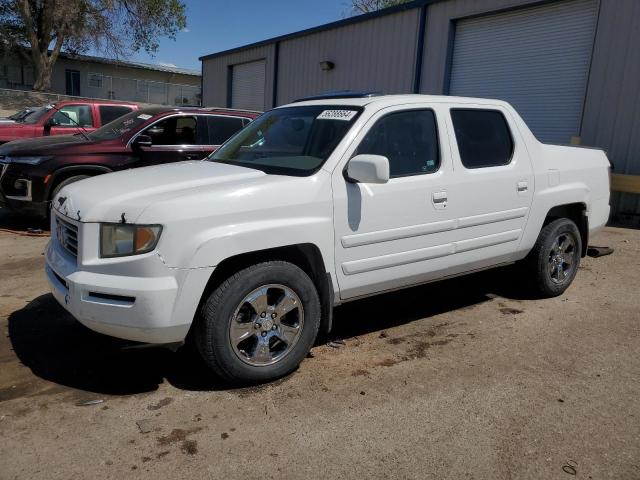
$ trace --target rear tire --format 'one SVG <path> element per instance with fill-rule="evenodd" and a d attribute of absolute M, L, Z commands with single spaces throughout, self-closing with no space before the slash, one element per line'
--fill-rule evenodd
<path fill-rule="evenodd" d="M 319 329 L 321 314 L 320 300 L 315 286 L 307 274 L 294 264 L 281 261 L 271 261 L 258 264 L 239 271 L 227 279 L 211 293 L 204 305 L 194 332 L 196 345 L 206 364 L 222 379 L 238 384 L 254 384 L 274 380 L 295 370 L 305 357 L 313 345 Z"/>
<path fill-rule="evenodd" d="M 553 221 L 543 227 L 533 248 L 524 261 L 525 274 L 530 281 L 533 292 L 538 296 L 545 298 L 559 296 L 570 286 L 576 275 L 580 262 L 582 249 L 581 238 L 578 228 L 574 222 L 564 217 Z"/>

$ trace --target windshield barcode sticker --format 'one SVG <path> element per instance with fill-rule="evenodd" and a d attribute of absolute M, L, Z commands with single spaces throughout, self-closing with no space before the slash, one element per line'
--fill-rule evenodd
<path fill-rule="evenodd" d="M 333 120 L 350 121 L 357 113 L 357 111 L 345 110 L 325 110 L 316 118 L 319 120 L 325 119 L 329 120 Z"/>

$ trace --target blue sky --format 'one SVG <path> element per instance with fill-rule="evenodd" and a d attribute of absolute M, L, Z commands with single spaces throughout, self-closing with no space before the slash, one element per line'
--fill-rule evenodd
<path fill-rule="evenodd" d="M 342 19 L 349 14 L 349 0 L 184 0 L 187 7 L 187 31 L 178 34 L 176 40 L 162 39 L 157 54 L 152 57 L 143 52 L 133 56 L 131 60 L 153 63 L 163 63 L 185 68 L 200 69 L 199 56 L 240 46 L 284 34 Z"/>

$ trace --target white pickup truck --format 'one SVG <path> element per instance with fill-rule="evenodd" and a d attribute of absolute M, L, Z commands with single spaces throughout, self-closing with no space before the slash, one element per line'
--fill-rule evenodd
<path fill-rule="evenodd" d="M 538 141 L 511 105 L 498 100 L 415 95 L 394 95 L 357 98 L 325 98 L 289 104 L 263 114 L 206 160 L 168 164 L 99 176 L 65 187 L 53 201 L 52 236 L 46 252 L 46 273 L 54 296 L 79 322 L 100 333 L 141 342 L 167 344 L 193 338 L 205 362 L 224 379 L 244 383 L 268 381 L 293 371 L 304 358 L 319 333 L 330 330 L 334 305 L 379 293 L 517 262 L 541 296 L 559 296 L 573 280 L 591 234 L 605 225 L 609 214 L 609 161 L 602 150 L 548 145 Z"/>

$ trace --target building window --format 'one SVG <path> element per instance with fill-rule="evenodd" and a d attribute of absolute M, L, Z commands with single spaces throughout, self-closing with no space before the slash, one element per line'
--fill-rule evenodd
<path fill-rule="evenodd" d="M 88 76 L 88 83 L 90 87 L 98 88 L 102 88 L 103 86 L 103 76 L 100 74 L 93 73 L 89 73 Z"/>

